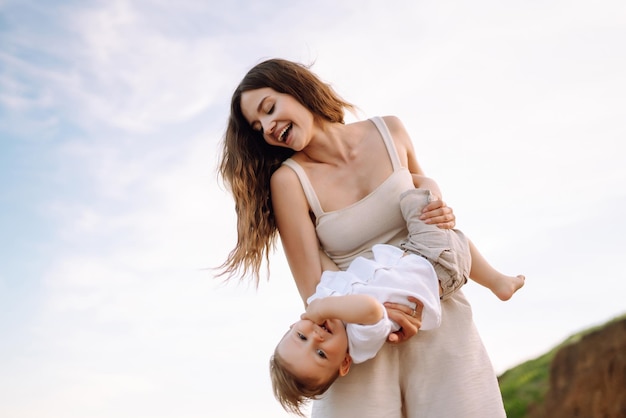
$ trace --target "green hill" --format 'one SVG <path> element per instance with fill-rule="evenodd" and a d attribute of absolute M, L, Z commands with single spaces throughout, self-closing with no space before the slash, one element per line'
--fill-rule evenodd
<path fill-rule="evenodd" d="M 599 330 L 612 323 L 626 319 L 626 314 L 611 320 L 604 324 L 587 329 L 573 335 L 546 353 L 536 358 L 523 363 L 505 372 L 498 378 L 508 418 L 522 418 L 526 417 L 530 407 L 543 404 L 550 384 L 549 374 L 552 361 L 556 353 L 563 347 L 580 341 L 583 336 Z"/>

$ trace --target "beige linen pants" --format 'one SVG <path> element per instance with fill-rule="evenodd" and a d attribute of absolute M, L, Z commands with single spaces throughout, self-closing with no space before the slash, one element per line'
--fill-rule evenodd
<path fill-rule="evenodd" d="M 313 402 L 312 418 L 506 418 L 501 396 L 494 370 L 473 321 L 471 307 L 460 289 L 442 302 L 442 323 L 440 328 L 421 332 L 407 342 L 397 345 L 385 344 L 376 357 L 362 364 L 353 365 L 348 375 L 337 380 L 323 398 Z"/>

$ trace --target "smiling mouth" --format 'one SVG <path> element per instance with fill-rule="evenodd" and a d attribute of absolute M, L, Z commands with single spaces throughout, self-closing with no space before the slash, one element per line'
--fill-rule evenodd
<path fill-rule="evenodd" d="M 288 134 L 292 127 L 292 123 L 289 123 L 288 125 L 283 128 L 278 137 L 278 139 L 280 142 L 284 142 L 286 139 Z"/>

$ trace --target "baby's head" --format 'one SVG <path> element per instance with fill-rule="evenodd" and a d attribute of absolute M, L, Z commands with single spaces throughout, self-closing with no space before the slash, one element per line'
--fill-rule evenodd
<path fill-rule="evenodd" d="M 270 371 L 273 389 L 275 397 L 287 411 L 302 415 L 301 409 L 308 400 L 314 399 L 325 392 L 339 376 L 345 376 L 348 372 L 352 361 L 348 351 L 348 340 L 344 324 L 341 320 L 336 319 L 326 320 L 321 326 L 307 319 L 303 319 L 293 324 L 278 344 L 270 361 Z"/>

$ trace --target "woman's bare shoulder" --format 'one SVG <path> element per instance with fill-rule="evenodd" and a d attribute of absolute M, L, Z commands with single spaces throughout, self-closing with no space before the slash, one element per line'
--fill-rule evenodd
<path fill-rule="evenodd" d="M 392 116 L 384 116 L 383 118 L 388 128 L 396 146 L 400 158 L 403 165 L 409 168 L 413 172 L 420 173 L 421 169 L 416 161 L 415 152 L 412 140 L 402 121 L 396 116 L 390 115 Z"/>
<path fill-rule="evenodd" d="M 403 123 L 400 118 L 394 115 L 383 116 L 384 121 L 393 137 L 397 135 L 407 137 L 408 135 L 405 127 Z"/>
<path fill-rule="evenodd" d="M 275 214 L 283 213 L 283 209 L 287 208 L 292 210 L 292 215 L 296 212 L 296 208 L 302 209 L 305 214 L 308 214 L 308 203 L 299 179 L 295 171 L 288 166 L 282 165 L 274 172 L 270 179 L 270 188 Z"/>
<path fill-rule="evenodd" d="M 270 184 L 273 189 L 276 188 L 278 189 L 286 187 L 290 187 L 300 182 L 295 171 L 291 168 L 285 165 L 281 165 L 272 175 L 270 179 Z"/>
<path fill-rule="evenodd" d="M 367 135 L 377 131 L 377 129 L 374 123 L 373 124 L 371 118 L 370 118 L 348 123 L 346 126 L 352 137 L 360 132 L 363 135 Z M 397 116 L 390 115 L 381 117 L 393 137 L 398 136 L 406 136 L 406 131 L 401 121 Z"/>

